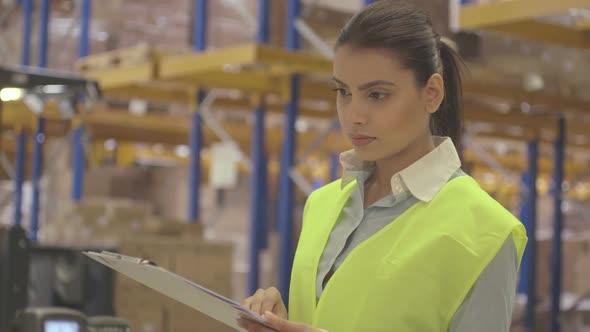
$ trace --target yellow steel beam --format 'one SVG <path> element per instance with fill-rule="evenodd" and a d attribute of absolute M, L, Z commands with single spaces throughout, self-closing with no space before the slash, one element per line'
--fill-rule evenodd
<path fill-rule="evenodd" d="M 583 49 L 590 49 L 590 37 L 586 31 L 581 31 L 577 28 L 573 28 L 565 26 L 537 21 L 525 21 L 515 22 L 492 26 L 488 27 L 488 30 L 528 40 L 559 45 L 567 47 Z"/>
<path fill-rule="evenodd" d="M 285 103 L 285 99 L 288 88 L 288 83 L 285 78 L 268 76 L 262 73 L 244 72 L 239 73 L 210 72 L 179 77 L 173 81 L 161 82 L 156 81 L 151 83 L 128 85 L 130 86 L 112 87 L 104 90 L 104 96 L 125 99 L 142 99 L 154 102 L 185 104 L 194 99 L 195 91 L 192 86 L 206 88 L 237 89 L 254 94 L 268 95 L 278 95 L 283 97 L 281 103 Z M 335 103 L 335 95 L 330 84 L 302 79 L 300 95 L 302 99 L 319 100 Z"/>
<path fill-rule="evenodd" d="M 151 143 L 161 143 L 175 145 L 187 144 L 190 130 L 188 121 L 181 117 L 175 118 L 168 116 L 154 115 L 136 116 L 125 112 L 107 111 L 103 110 L 90 113 L 85 117 L 84 122 L 89 130 L 89 133 L 93 139 L 104 140 L 111 138 L 123 141 L 133 141 Z M 224 129 L 248 151 L 251 143 L 251 128 L 242 124 L 224 124 Z M 267 139 L 266 141 L 268 150 L 275 154 L 280 151 L 283 139 L 283 130 L 279 128 L 270 128 L 266 130 Z M 339 151 L 350 147 L 340 134 L 332 134 L 324 144 L 324 151 Z M 298 146 L 303 147 L 312 144 L 317 136 L 315 132 L 302 133 L 297 136 Z M 206 144 L 218 140 L 213 132 L 205 127 L 204 139 Z"/>
<path fill-rule="evenodd" d="M 509 140 L 521 142 L 529 142 L 537 139 L 537 135 L 529 131 L 525 132 L 521 134 L 516 134 L 508 132 L 499 132 L 496 130 L 492 131 L 480 132 L 476 133 L 476 137 L 483 137 L 496 139 L 501 140 Z M 549 142 L 551 141 L 546 141 Z"/>
<path fill-rule="evenodd" d="M 212 107 L 213 109 L 217 108 L 242 110 L 255 111 L 255 106 L 251 102 L 245 99 L 220 98 L 213 102 Z M 334 108 L 330 108 L 326 110 L 319 110 L 311 108 L 300 107 L 297 114 L 302 117 L 309 117 L 323 119 L 330 119 L 335 117 L 336 113 Z M 285 114 L 285 106 L 280 104 L 267 104 L 265 108 L 267 112 L 282 114 Z"/>
<path fill-rule="evenodd" d="M 223 70 L 224 66 L 229 65 L 248 65 L 256 63 L 256 52 L 257 46 L 253 44 L 231 47 L 214 50 L 210 50 L 200 53 L 193 53 L 180 55 L 164 56 L 160 59 L 158 66 L 158 78 L 166 80 L 172 79 L 186 75 L 187 72 L 192 73 L 200 73 L 212 71 Z"/>
<path fill-rule="evenodd" d="M 102 89 L 109 90 L 117 88 L 125 88 L 132 85 L 149 82 L 155 80 L 155 73 L 156 63 L 147 63 L 143 64 L 122 66 L 115 68 L 88 71 L 84 73 L 84 76 L 98 81 Z"/>
<path fill-rule="evenodd" d="M 238 89 L 249 92 L 284 95 L 288 90 L 289 79 L 284 75 L 292 72 L 330 75 L 332 71 L 332 65 L 331 61 L 320 56 L 287 50 L 269 46 L 263 46 L 254 44 L 190 54 L 162 57 L 159 63 L 157 78 L 161 80 L 187 82 L 201 87 L 214 88 Z M 325 83 L 308 82 L 304 80 L 302 84 L 301 98 L 305 98 L 330 100 L 334 99 L 334 93 L 330 91 L 330 85 Z M 241 70 L 240 66 L 248 66 L 248 70 Z M 280 68 L 280 70 L 272 70 L 272 68 Z"/>
<path fill-rule="evenodd" d="M 208 71 L 196 72 L 184 71 L 183 74 L 171 78 L 169 77 L 164 79 L 183 84 L 188 84 L 205 88 L 235 89 L 250 93 L 265 94 L 273 93 L 280 94 L 284 91 L 281 87 L 289 83 L 283 78 L 270 76 L 269 74 L 262 72 L 238 72 Z"/>
<path fill-rule="evenodd" d="M 15 155 L 17 151 L 16 145 L 16 140 L 14 135 L 3 135 L 2 140 L 2 142 L 1 151 L 5 153 L 10 156 Z M 26 149 L 26 159 L 31 159 L 28 157 L 32 156 L 33 149 L 32 147 L 31 140 L 29 139 L 27 140 Z"/>
<path fill-rule="evenodd" d="M 165 103 L 186 104 L 188 100 L 195 97 L 196 92 L 188 87 L 182 89 L 177 86 L 166 85 L 145 83 L 147 84 L 134 84 L 122 87 L 104 89 L 103 94 L 107 97 L 112 97 L 129 100 L 132 99 L 140 99 L 155 102 Z"/>
<path fill-rule="evenodd" d="M 187 142 L 189 129 L 189 125 L 185 118 L 159 115 L 152 115 L 136 116 L 127 112 L 112 111 L 102 110 L 98 109 L 85 115 L 84 122 L 88 127 L 93 138 L 100 139 L 106 139 L 113 138 L 125 141 L 141 141 L 158 143 L 179 144 L 183 144 Z"/>
<path fill-rule="evenodd" d="M 302 79 L 300 87 L 300 95 L 302 99 L 314 99 L 327 101 L 331 102 L 335 102 L 336 98 L 336 94 L 333 90 L 335 84 L 328 82 L 319 82 L 303 80 Z"/>
<path fill-rule="evenodd" d="M 508 139 L 512 137 L 522 140 L 531 140 L 539 137 L 541 131 L 550 132 L 552 136 L 543 140 L 551 142 L 556 136 L 558 125 L 558 119 L 557 115 L 545 114 L 505 113 L 500 113 L 488 106 L 482 105 L 466 99 L 465 104 L 464 118 L 467 123 L 482 123 L 491 124 L 495 126 L 494 132 L 492 134 L 501 139 Z M 590 145 L 590 122 L 571 119 L 567 123 L 566 131 L 568 136 L 568 143 L 574 145 L 582 147 L 586 147 Z M 517 127 L 524 130 L 524 133 L 519 135 L 511 134 L 508 127 Z M 572 139 L 576 136 L 584 138 L 588 142 L 575 143 L 580 140 Z"/>
<path fill-rule="evenodd" d="M 501 113 L 494 110 L 487 106 L 469 102 L 465 102 L 465 106 L 464 117 L 466 121 L 471 122 L 487 123 L 504 126 L 516 126 L 526 130 L 538 131 L 543 129 L 553 131 L 557 128 L 558 120 L 556 116 L 550 116 L 533 114 L 515 113 Z"/>
<path fill-rule="evenodd" d="M 258 45 L 257 50 L 257 62 L 281 68 L 289 72 L 294 72 L 308 74 L 332 75 L 332 61 L 320 55 L 307 53 L 304 51 L 291 51 L 281 48 L 263 45 Z"/>
<path fill-rule="evenodd" d="M 18 114 L 28 114 L 28 116 L 35 117 L 34 113 L 31 112 L 27 105 L 20 101 L 11 101 L 7 102 L 2 103 L 7 111 L 8 112 Z M 62 120 L 62 117 L 59 111 L 58 106 L 56 102 L 50 100 L 45 104 L 45 108 L 43 110 L 43 115 L 46 119 L 57 120 Z"/>
<path fill-rule="evenodd" d="M 464 89 L 465 95 L 495 97 L 519 103 L 524 102 L 534 105 L 543 105 L 551 107 L 556 111 L 569 111 L 576 110 L 581 113 L 590 115 L 590 102 L 574 98 L 569 98 L 541 91 L 527 91 L 521 88 L 488 84 L 471 80 L 464 82 Z"/>
<path fill-rule="evenodd" d="M 29 110 L 23 103 L 15 102 L 5 102 L 3 106 L 2 117 L 2 129 L 15 128 L 29 128 L 32 124 L 34 118 L 32 113 Z"/>
<path fill-rule="evenodd" d="M 460 11 L 460 27 L 463 29 L 479 29 L 511 23 L 525 21 L 565 13 L 570 9 L 575 8 L 583 8 L 590 7 L 590 0 L 507 0 L 503 1 L 494 1 L 486 3 L 463 5 Z"/>
<path fill-rule="evenodd" d="M 185 71 L 176 76 L 164 76 L 167 82 L 173 82 L 181 84 L 186 90 L 186 84 L 206 88 L 234 89 L 243 91 L 248 93 L 263 94 L 272 94 L 279 95 L 283 101 L 288 99 L 289 87 L 290 82 L 286 76 L 275 75 L 265 72 L 254 72 L 250 71 L 236 72 L 210 71 L 197 72 Z M 332 101 L 335 99 L 335 94 L 332 90 L 330 84 L 319 82 L 311 81 L 303 79 L 300 84 L 301 89 L 300 92 L 301 99 L 314 99 Z"/>
<path fill-rule="evenodd" d="M 280 68 L 286 72 L 309 73 L 314 74 L 331 74 L 332 70 L 332 61 L 321 56 L 298 51 L 291 51 L 281 48 L 271 46 L 251 44 L 234 47 L 229 47 L 198 53 L 180 55 L 166 56 L 160 57 L 159 66 L 158 77 L 162 79 L 171 79 L 183 75 L 187 72 L 196 73 L 223 70 L 225 66 L 249 66 L 256 65 L 268 67 L 276 67 Z"/>
<path fill-rule="evenodd" d="M 551 137 L 541 136 L 529 130 L 519 134 L 512 133 L 509 131 L 497 127 L 490 131 L 484 131 L 476 133 L 476 137 L 484 137 L 502 140 L 525 142 L 529 142 L 534 140 L 538 140 L 542 143 L 551 144 L 555 143 L 555 136 Z M 590 134 L 582 135 L 575 133 L 570 133 L 568 130 L 566 141 L 567 146 L 566 149 L 577 148 L 590 151 Z M 581 136 L 585 139 L 579 142 L 576 138 Z"/>
<path fill-rule="evenodd" d="M 523 171 L 527 169 L 527 164 L 526 155 L 500 155 L 491 153 L 491 156 L 503 166 L 516 171 Z M 582 173 L 588 171 L 589 165 L 586 163 L 570 161 L 565 162 L 565 173 L 569 176 Z M 551 173 L 553 170 L 553 160 L 546 158 L 539 158 L 539 162 L 538 166 L 541 173 Z M 479 162 L 480 160 L 475 154 L 468 149 L 466 149 L 463 154 L 466 161 L 473 162 Z"/>
<path fill-rule="evenodd" d="M 586 19 L 588 20 L 585 20 L 578 22 L 575 26 L 578 31 L 586 31 L 590 30 L 590 19 Z"/>
<path fill-rule="evenodd" d="M 35 114 L 31 112 L 25 104 L 17 101 L 5 102 L 2 117 L 2 129 L 23 129 L 31 132 L 36 130 L 38 122 Z M 45 109 L 43 115 L 46 119 L 46 127 L 45 132 L 47 136 L 64 136 L 69 132 L 70 128 L 69 121 L 61 119 L 55 103 L 49 103 Z"/>

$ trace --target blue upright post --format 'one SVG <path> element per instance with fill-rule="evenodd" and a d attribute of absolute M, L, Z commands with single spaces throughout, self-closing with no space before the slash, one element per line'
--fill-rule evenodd
<path fill-rule="evenodd" d="M 264 132 L 264 119 L 265 111 L 262 99 L 256 110 L 252 144 L 252 167 L 251 172 L 252 176 L 251 183 L 251 217 L 250 236 L 249 269 L 248 284 L 249 294 L 253 294 L 259 287 L 259 252 L 265 245 L 264 236 L 266 213 L 265 196 L 266 174 L 264 165 L 265 161 Z M 257 42 L 262 44 L 268 42 L 269 30 L 269 24 L 270 0 L 259 0 L 258 13 L 258 21 Z"/>
<path fill-rule="evenodd" d="M 39 227 L 40 192 L 40 180 L 42 171 L 43 159 L 43 147 L 45 139 L 45 119 L 39 115 L 36 131 L 33 142 L 34 146 L 33 148 L 32 173 L 31 177 L 32 187 L 31 223 L 30 230 L 30 240 L 36 243 Z M 41 0 L 39 35 L 38 66 L 43 68 L 47 66 L 48 37 L 49 17 L 50 5 L 48 0 Z"/>
<path fill-rule="evenodd" d="M 73 138 L 73 156 L 72 160 L 73 178 L 72 199 L 75 203 L 81 201 L 83 193 L 84 170 L 85 154 L 83 142 L 84 132 L 84 127 L 82 123 L 76 128 L 74 129 Z M 89 53 L 89 39 L 90 29 L 91 7 L 91 0 L 81 0 L 80 19 L 80 34 L 79 57 L 86 57 Z"/>
<path fill-rule="evenodd" d="M 522 208 L 521 219 L 526 228 L 531 240 L 527 246 L 522 263 L 519 293 L 526 293 L 527 297 L 526 322 L 527 329 L 530 331 L 534 330 L 535 316 L 535 304 L 536 296 L 535 292 L 536 286 L 536 218 L 537 196 L 537 187 L 536 183 L 538 170 L 538 141 L 531 141 L 528 145 L 528 170 L 523 178 L 523 184 L 525 188 L 523 192 Z"/>
<path fill-rule="evenodd" d="M 255 118 L 255 126 L 253 134 L 252 159 L 252 178 L 251 187 L 253 192 L 251 199 L 251 217 L 250 262 L 249 276 L 248 280 L 249 294 L 253 294 L 258 288 L 259 266 L 259 261 L 258 256 L 261 245 L 262 239 L 261 227 L 263 222 L 264 212 L 261 202 L 262 186 L 264 182 L 262 178 L 263 164 L 265 159 L 263 155 L 264 151 L 264 110 L 261 105 L 256 111 Z"/>
<path fill-rule="evenodd" d="M 40 196 L 40 180 L 42 169 L 43 151 L 43 147 L 45 139 L 45 119 L 39 116 L 37 130 L 33 141 L 34 145 L 33 157 L 32 174 L 31 180 L 32 182 L 32 200 L 31 215 L 30 238 L 32 242 L 36 242 L 39 228 L 39 218 Z"/>
<path fill-rule="evenodd" d="M 338 172 L 340 164 L 339 161 L 339 155 L 335 153 L 332 153 L 331 156 L 330 175 L 330 181 L 335 181 L 338 177 Z"/>
<path fill-rule="evenodd" d="M 189 204 L 188 219 L 190 223 L 196 223 L 200 218 L 200 194 L 201 172 L 202 125 L 202 119 L 197 108 L 191 115 L 190 149 L 191 153 L 190 157 L 189 174 Z M 208 0 L 194 0 L 193 25 L 193 34 L 192 39 L 193 45 L 193 49 L 198 52 L 203 52 L 206 48 Z M 200 105 L 204 97 L 204 92 L 200 89 L 197 93 L 197 105 Z"/>
<path fill-rule="evenodd" d="M 566 130 L 565 119 L 561 115 L 559 122 L 558 136 L 555 143 L 554 154 L 555 161 L 553 186 L 554 196 L 553 244 L 552 249 L 552 279 L 551 322 L 551 332 L 560 332 L 560 324 L 559 320 L 560 316 L 561 284 L 562 250 L 562 241 L 561 237 L 562 231 L 563 214 L 562 203 L 562 193 L 563 195 L 562 185 L 564 177 L 565 135 Z"/>
<path fill-rule="evenodd" d="M 269 33 L 270 29 L 269 28 L 270 6 L 270 0 L 259 0 L 258 13 L 258 19 L 257 42 L 262 44 L 264 43 L 268 43 L 269 39 Z"/>
<path fill-rule="evenodd" d="M 24 131 L 20 130 L 17 136 L 16 166 L 15 171 L 15 180 L 14 215 L 14 224 L 17 226 L 21 226 L 22 222 L 22 190 L 24 179 L 25 168 L 26 152 L 26 136 Z"/>
<path fill-rule="evenodd" d="M 83 192 L 84 160 L 84 147 L 83 143 L 84 129 L 81 124 L 80 126 L 73 130 L 73 152 L 72 165 L 73 177 L 72 200 L 75 202 L 80 202 L 82 198 Z"/>
<path fill-rule="evenodd" d="M 312 181 L 312 189 L 315 190 L 321 188 L 324 184 L 322 180 L 318 178 L 314 178 Z"/>
<path fill-rule="evenodd" d="M 260 249 L 266 249 L 268 246 L 269 224 L 269 207 L 268 178 L 268 159 L 267 155 L 265 151 L 263 151 L 263 161 L 261 165 L 261 174 L 262 174 L 260 183 L 261 190 L 259 204 L 259 208 L 262 214 L 259 231 L 261 235 L 259 239 L 260 239 Z"/>
<path fill-rule="evenodd" d="M 88 56 L 89 52 L 90 29 L 91 7 L 91 0 L 81 0 L 80 19 L 80 38 L 79 53 L 79 57 L 84 57 Z"/>
<path fill-rule="evenodd" d="M 363 0 L 365 6 L 367 6 L 371 4 L 377 0 Z"/>
<path fill-rule="evenodd" d="M 200 193 L 201 171 L 201 165 L 202 129 L 202 119 L 197 110 L 191 114 L 191 117 L 190 146 L 189 183 L 189 204 L 188 219 L 189 223 L 195 223 L 199 221 L 200 215 Z M 200 103 L 202 98 L 200 91 L 197 94 L 197 102 Z"/>
<path fill-rule="evenodd" d="M 297 117 L 299 89 L 299 77 L 296 73 L 291 79 L 290 100 L 287 106 L 285 121 L 284 141 L 281 159 L 278 220 L 280 236 L 279 282 L 279 289 L 285 303 L 288 303 L 289 288 L 293 256 L 293 212 L 294 202 L 293 183 L 290 178 L 289 173 L 295 162 L 296 140 L 295 124 Z M 287 35 L 287 48 L 290 50 L 295 50 L 299 48 L 299 37 L 295 26 L 295 22 L 300 13 L 301 5 L 299 0 L 289 0 L 288 4 Z"/>
<path fill-rule="evenodd" d="M 33 0 L 22 0 L 23 14 L 23 39 L 21 55 L 21 64 L 24 66 L 30 66 L 31 41 L 32 37 L 33 17 Z"/>
<path fill-rule="evenodd" d="M 40 18 L 39 33 L 39 42 L 38 65 L 40 67 L 46 67 L 47 65 L 48 36 L 50 4 L 49 5 L 50 0 L 41 0 Z"/>
<path fill-rule="evenodd" d="M 528 214 L 529 209 L 528 206 L 528 190 L 529 176 L 528 171 L 524 171 L 521 176 L 520 189 L 520 199 L 521 203 L 520 212 L 520 220 L 524 225 L 528 232 L 529 227 Z M 521 275 L 519 279 L 518 292 L 520 294 L 526 294 L 528 285 L 528 278 L 525 276 L 528 275 L 528 270 L 526 266 L 528 262 L 526 249 L 522 259 L 521 268 Z"/>
<path fill-rule="evenodd" d="M 193 49 L 196 51 L 201 52 L 206 49 L 207 33 L 207 22 L 208 0 L 194 0 L 194 9 L 193 34 L 192 38 L 193 44 Z"/>

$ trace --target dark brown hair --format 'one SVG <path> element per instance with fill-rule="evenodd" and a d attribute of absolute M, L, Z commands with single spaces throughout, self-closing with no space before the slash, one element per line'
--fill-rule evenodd
<path fill-rule="evenodd" d="M 445 89 L 445 97 L 438 110 L 431 117 L 430 126 L 431 132 L 435 135 L 450 136 L 458 149 L 460 145 L 462 110 L 462 90 L 460 60 L 455 51 L 446 43 L 441 41 L 440 36 L 434 31 L 430 17 L 422 11 L 404 2 L 391 0 L 378 0 L 365 8 L 354 16 L 343 28 L 337 41 L 336 46 L 348 45 L 360 48 L 386 49 L 399 56 L 405 66 L 414 72 L 419 87 L 424 87 L 430 77 L 435 73 L 439 73 L 443 76 Z"/>

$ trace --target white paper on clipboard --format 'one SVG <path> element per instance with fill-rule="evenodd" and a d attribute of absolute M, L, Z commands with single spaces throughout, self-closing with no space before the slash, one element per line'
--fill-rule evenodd
<path fill-rule="evenodd" d="M 147 261 L 140 258 L 133 257 L 102 251 L 101 253 L 93 252 L 83 252 L 84 255 L 121 273 L 165 295 L 190 307 L 239 331 L 246 331 L 237 325 L 237 319 L 242 316 L 249 319 L 260 323 L 266 325 L 264 319 L 257 314 L 251 311 L 237 303 L 165 269 L 151 264 L 146 264 Z"/>

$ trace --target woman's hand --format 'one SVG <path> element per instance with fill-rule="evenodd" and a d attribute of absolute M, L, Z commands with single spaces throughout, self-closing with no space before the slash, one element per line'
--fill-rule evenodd
<path fill-rule="evenodd" d="M 243 306 L 260 315 L 262 315 L 267 312 L 271 312 L 280 318 L 286 320 L 288 316 L 287 310 L 280 293 L 277 288 L 272 287 L 265 290 L 259 289 L 254 295 L 247 299 L 242 302 Z"/>
<path fill-rule="evenodd" d="M 262 316 L 266 321 L 271 328 L 269 328 L 257 322 L 252 321 L 241 317 L 238 321 L 239 326 L 245 329 L 250 332 L 275 332 L 273 331 L 282 332 L 321 332 L 323 331 L 304 324 L 291 322 L 284 318 L 279 317 L 271 312 L 265 312 Z"/>

